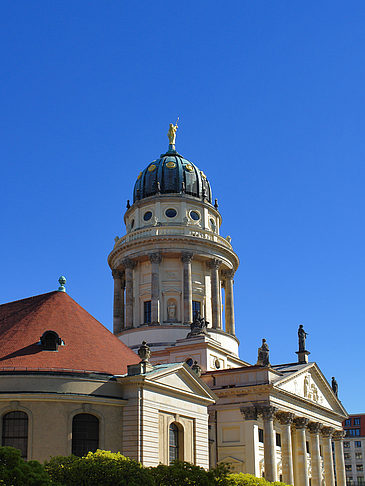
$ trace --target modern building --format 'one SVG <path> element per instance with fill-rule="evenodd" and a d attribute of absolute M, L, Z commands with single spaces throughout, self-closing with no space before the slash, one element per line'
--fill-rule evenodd
<path fill-rule="evenodd" d="M 298 332 L 299 346 L 293 363 L 270 364 L 268 344 L 263 340 L 256 363 L 251 365 L 239 357 L 239 342 L 235 334 L 234 295 L 234 275 L 240 263 L 229 238 L 220 235 L 221 216 L 207 177 L 196 165 L 179 154 L 175 147 L 176 126 L 170 125 L 168 151 L 150 163 L 136 177 L 132 204 L 128 202 L 124 220 L 127 234 L 117 238 L 108 259 L 114 281 L 113 335 L 65 294 L 63 279 L 59 291 L 0 306 L 0 420 L 3 444 L 18 444 L 25 457 L 43 460 L 51 455 L 79 453 L 99 447 L 121 452 L 148 465 L 168 463 L 177 458 L 206 467 L 222 462 L 230 464 L 233 469 L 300 486 L 335 486 L 345 486 L 342 422 L 347 418 L 347 413 L 316 363 L 309 362 L 305 342 L 306 334 L 301 326 Z"/>
<path fill-rule="evenodd" d="M 346 434 L 344 441 L 344 454 L 346 474 L 346 481 L 349 486 L 361 486 L 365 485 L 365 474 L 364 470 L 365 458 L 365 414 L 351 415 L 343 422 L 343 427 Z"/>

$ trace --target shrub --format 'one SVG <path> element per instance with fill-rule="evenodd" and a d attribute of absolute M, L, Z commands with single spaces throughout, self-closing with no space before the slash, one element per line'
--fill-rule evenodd
<path fill-rule="evenodd" d="M 259 478 L 250 474 L 240 473 L 234 473 L 227 476 L 229 486 L 287 486 L 281 482 L 276 482 L 272 483 L 263 478 Z"/>
<path fill-rule="evenodd" d="M 27 462 L 22 459 L 19 450 L 12 447 L 0 447 L 0 485 L 7 486 L 47 486 L 51 484 L 47 473 L 39 462 L 35 461 L 31 461 Z"/>
<path fill-rule="evenodd" d="M 114 453 L 107 451 L 98 450 L 94 453 L 90 452 L 84 457 L 71 456 L 67 457 L 58 456 L 53 458 L 45 464 L 45 468 L 52 480 L 56 483 L 67 486 L 153 486 L 153 481 L 147 468 L 145 468 L 139 463 L 126 457 L 119 453 Z"/>

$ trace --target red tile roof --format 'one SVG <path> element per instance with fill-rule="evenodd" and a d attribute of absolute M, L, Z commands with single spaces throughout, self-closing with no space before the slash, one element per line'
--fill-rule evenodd
<path fill-rule="evenodd" d="M 139 357 L 71 298 L 67 293 L 55 291 L 52 292 L 0 305 L 0 371 L 30 370 L 47 371 L 88 371 L 113 374 L 123 374 L 127 372 L 127 365 L 140 362 Z M 66 345 L 58 347 L 58 351 L 46 351 L 38 344 L 43 333 L 48 330 L 56 331 Z"/>

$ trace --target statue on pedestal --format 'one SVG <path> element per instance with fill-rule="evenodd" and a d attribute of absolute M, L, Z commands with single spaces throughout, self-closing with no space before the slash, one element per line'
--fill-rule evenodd
<path fill-rule="evenodd" d="M 305 344 L 306 338 L 308 334 L 304 331 L 303 325 L 299 325 L 298 333 L 299 347 L 299 352 L 305 351 Z"/>
<path fill-rule="evenodd" d="M 170 145 L 175 145 L 176 138 L 176 134 L 178 127 L 177 123 L 178 123 L 179 118 L 178 118 L 175 125 L 172 123 L 170 123 L 169 129 L 167 135 L 168 136 Z"/>
<path fill-rule="evenodd" d="M 336 396 L 337 398 L 338 396 L 338 384 L 335 378 L 336 377 L 332 377 L 332 380 L 331 385 L 332 389 Z"/>
<path fill-rule="evenodd" d="M 188 333 L 187 338 L 195 337 L 201 335 L 208 335 L 207 330 L 207 324 L 209 324 L 205 319 L 204 317 L 203 317 L 198 313 L 191 324 L 191 331 Z"/>
<path fill-rule="evenodd" d="M 262 339 L 262 345 L 258 350 L 258 359 L 256 365 L 261 366 L 270 366 L 269 357 L 269 348 L 266 339 Z"/>

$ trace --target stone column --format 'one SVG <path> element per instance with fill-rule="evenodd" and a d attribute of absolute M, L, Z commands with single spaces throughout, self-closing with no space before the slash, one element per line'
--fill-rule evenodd
<path fill-rule="evenodd" d="M 258 407 L 258 412 L 262 415 L 264 424 L 264 460 L 265 480 L 273 482 L 277 480 L 276 455 L 276 439 L 273 424 L 276 408 L 270 405 Z"/>
<path fill-rule="evenodd" d="M 336 478 L 337 486 L 346 486 L 346 481 L 345 464 L 344 460 L 343 441 L 345 434 L 344 430 L 337 430 L 333 433 L 333 437 L 335 448 L 335 456 L 336 474 Z"/>
<path fill-rule="evenodd" d="M 255 406 L 249 406 L 247 407 L 242 407 L 241 412 L 245 419 L 244 424 L 244 432 L 245 454 L 245 472 L 253 475 L 259 477 L 260 472 L 259 463 L 259 455 L 258 438 L 258 434 L 257 411 Z"/>
<path fill-rule="evenodd" d="M 136 265 L 135 261 L 128 259 L 121 261 L 125 268 L 125 292 L 126 296 L 125 301 L 125 328 L 129 328 L 133 327 L 133 306 L 134 302 L 133 289 L 133 269 Z"/>
<path fill-rule="evenodd" d="M 151 264 L 151 324 L 160 324 L 159 313 L 159 307 L 160 289 L 159 280 L 160 282 L 159 275 L 159 266 L 161 262 L 162 258 L 160 253 L 156 252 L 149 255 L 150 260 Z"/>
<path fill-rule="evenodd" d="M 309 481 L 307 460 L 306 439 L 306 428 L 308 424 L 309 419 L 303 417 L 299 417 L 294 420 L 294 423 L 296 428 L 297 454 L 297 462 L 299 485 L 295 486 L 309 486 Z"/>
<path fill-rule="evenodd" d="M 181 259 L 183 263 L 183 319 L 185 324 L 191 324 L 193 319 L 192 312 L 192 285 L 191 262 L 193 256 L 193 252 L 182 252 Z"/>
<path fill-rule="evenodd" d="M 234 307 L 233 290 L 233 282 L 234 272 L 231 268 L 230 270 L 224 270 L 223 274 L 225 278 L 225 331 L 231 335 L 235 335 Z"/>
<path fill-rule="evenodd" d="M 208 262 L 208 265 L 211 270 L 211 296 L 212 318 L 212 328 L 217 329 L 222 329 L 221 318 L 221 293 L 219 275 L 219 268 L 222 262 L 221 260 L 217 259 L 213 259 Z"/>
<path fill-rule="evenodd" d="M 282 465 L 282 470 L 283 482 L 289 485 L 293 485 L 294 483 L 293 459 L 292 454 L 291 427 L 294 417 L 294 413 L 284 412 L 280 412 L 276 414 L 276 416 L 282 426 L 281 433 L 281 443 Z"/>
<path fill-rule="evenodd" d="M 335 486 L 334 470 L 333 463 L 332 447 L 331 442 L 331 437 L 334 430 L 332 427 L 322 427 L 323 445 L 323 454 L 324 464 L 325 482 L 326 486 Z"/>
<path fill-rule="evenodd" d="M 317 422 L 312 422 L 307 426 L 310 432 L 311 444 L 311 469 L 312 473 L 311 480 L 311 486 L 321 486 L 322 482 L 321 455 L 320 457 L 320 442 L 319 435 L 321 428 L 321 424 Z"/>
<path fill-rule="evenodd" d="M 122 330 L 124 326 L 124 288 L 122 287 L 123 277 L 123 273 L 116 269 L 112 269 L 112 274 L 114 281 L 114 290 L 113 313 L 113 334 L 119 334 Z"/>

